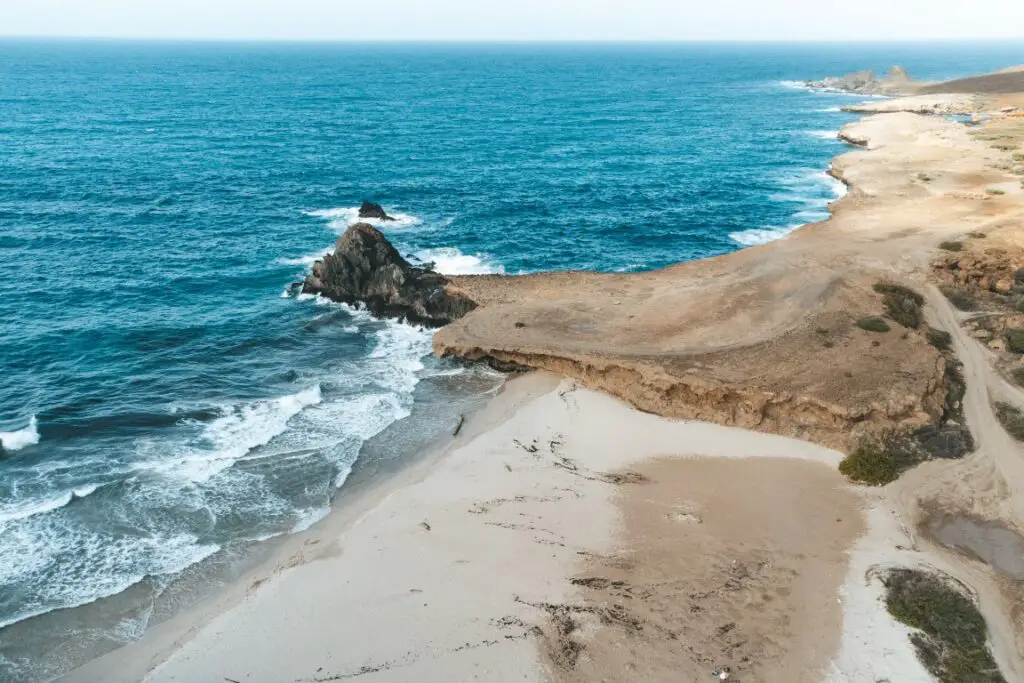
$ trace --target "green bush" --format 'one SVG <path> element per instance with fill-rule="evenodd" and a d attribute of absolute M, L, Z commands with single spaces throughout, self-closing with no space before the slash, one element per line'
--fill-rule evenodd
<path fill-rule="evenodd" d="M 964 290 L 958 287 L 952 286 L 943 286 L 939 288 L 943 294 L 958 310 L 965 311 L 972 311 L 976 309 L 977 305 L 973 298 Z"/>
<path fill-rule="evenodd" d="M 961 241 L 944 241 L 939 244 L 939 248 L 944 250 L 953 252 L 957 252 L 961 251 L 963 246 Z"/>
<path fill-rule="evenodd" d="M 857 326 L 866 331 L 880 333 L 888 332 L 891 328 L 889 326 L 881 317 L 875 316 L 868 316 L 858 319 L 856 323 Z"/>
<path fill-rule="evenodd" d="M 910 288 L 900 285 L 888 283 L 877 283 L 872 288 L 877 292 L 883 294 L 883 304 L 889 317 L 902 326 L 916 330 L 922 322 L 922 314 L 921 307 L 925 301 L 921 295 Z"/>
<path fill-rule="evenodd" d="M 1024 413 L 1016 407 L 1010 404 L 1003 402 L 995 402 L 995 414 L 1000 423 L 1007 432 L 1015 439 L 1019 441 L 1024 441 Z"/>
<path fill-rule="evenodd" d="M 982 239 L 987 237 L 986 233 L 977 231 L 974 231 L 970 233 L 969 232 L 968 237 L 976 239 Z"/>
<path fill-rule="evenodd" d="M 986 194 L 994 196 L 1003 195 L 1005 194 L 1005 190 L 997 188 L 986 188 Z"/>
<path fill-rule="evenodd" d="M 1024 387 L 1024 367 L 1018 367 L 1011 372 L 1012 377 L 1017 384 Z"/>
<path fill-rule="evenodd" d="M 1024 354 L 1024 328 L 1007 328 L 1004 333 L 1007 343 L 1007 347 L 1011 352 L 1019 354 Z"/>
<path fill-rule="evenodd" d="M 929 327 L 926 332 L 926 339 L 931 345 L 940 351 L 946 351 L 950 349 L 952 344 L 952 338 L 949 332 L 937 328 Z"/>
<path fill-rule="evenodd" d="M 921 663 L 942 683 L 1006 683 L 987 646 L 987 626 L 979 610 L 972 600 L 948 582 L 935 575 L 918 570 L 898 569 L 889 571 L 884 579 L 887 610 L 895 619 L 916 630 L 910 637 Z"/>
<path fill-rule="evenodd" d="M 1024 284 L 1024 268 L 1015 270 L 1014 276 L 1015 284 Z"/>
<path fill-rule="evenodd" d="M 861 444 L 840 463 L 839 470 L 841 474 L 856 482 L 874 486 L 881 486 L 896 480 L 905 471 L 922 462 L 924 458 L 914 453 L 910 449 L 891 444 L 865 442 Z"/>

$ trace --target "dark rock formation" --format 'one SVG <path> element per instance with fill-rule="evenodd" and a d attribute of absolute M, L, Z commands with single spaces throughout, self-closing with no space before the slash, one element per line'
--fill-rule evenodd
<path fill-rule="evenodd" d="M 477 305 L 467 297 L 446 292 L 447 278 L 429 269 L 414 267 L 401 256 L 380 231 L 368 224 L 359 223 L 350 227 L 337 242 L 334 252 L 315 262 L 311 273 L 303 283 L 302 293 L 320 294 L 334 301 L 350 304 L 362 304 L 377 317 L 391 317 L 433 327 L 443 326 L 473 310 Z"/>
<path fill-rule="evenodd" d="M 368 201 L 364 201 L 359 210 L 359 218 L 368 218 L 386 221 L 394 221 L 395 219 L 387 214 L 381 205 Z"/>

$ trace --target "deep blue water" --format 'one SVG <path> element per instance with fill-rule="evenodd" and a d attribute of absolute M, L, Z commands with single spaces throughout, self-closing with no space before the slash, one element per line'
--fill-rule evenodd
<path fill-rule="evenodd" d="M 362 198 L 376 199 L 403 219 L 385 229 L 402 250 L 449 272 L 518 272 L 570 268 L 616 271 L 650 269 L 780 237 L 799 224 L 822 219 L 838 190 L 824 174 L 830 158 L 844 149 L 833 133 L 850 118 L 834 109 L 851 98 L 793 88 L 790 81 L 900 63 L 922 79 L 960 76 L 1024 61 L 1021 44 L 868 45 L 377 46 L 0 42 L 0 432 L 7 449 L 0 457 L 0 625 L 115 594 L 148 577 L 165 577 L 235 544 L 305 527 L 323 515 L 367 439 L 410 412 L 416 384 L 428 379 L 435 392 L 481 391 L 497 381 L 484 372 L 430 359 L 428 333 L 282 293 L 348 224 Z M 7 652 L 0 630 L 0 680 L 25 680 L 55 667 Z"/>

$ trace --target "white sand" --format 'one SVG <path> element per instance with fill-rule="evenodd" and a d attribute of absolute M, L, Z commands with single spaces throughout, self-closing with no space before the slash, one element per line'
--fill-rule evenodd
<path fill-rule="evenodd" d="M 805 442 L 703 423 L 676 422 L 632 410 L 618 401 L 539 373 L 517 380 L 484 411 L 470 419 L 462 435 L 442 455 L 401 475 L 354 519 L 346 506 L 289 545 L 288 551 L 216 602 L 152 630 L 138 643 L 101 658 L 65 678 L 69 681 L 146 682 L 238 681 L 248 683 L 338 680 L 354 675 L 365 681 L 543 680 L 549 678 L 529 627 L 542 622 L 545 615 L 523 602 L 564 601 L 571 592 L 568 582 L 581 552 L 608 553 L 616 531 L 615 487 L 596 475 L 659 456 L 784 457 L 836 464 L 841 454 Z M 876 558 L 865 552 L 852 568 L 845 604 L 847 633 L 836 680 L 926 681 L 905 637 L 874 638 L 887 619 L 873 592 L 862 589 L 864 564 Z M 559 456 L 579 465 L 576 473 L 559 465 Z M 872 525 L 869 541 L 892 531 Z M 560 442 L 557 458 L 551 454 L 550 442 Z"/>

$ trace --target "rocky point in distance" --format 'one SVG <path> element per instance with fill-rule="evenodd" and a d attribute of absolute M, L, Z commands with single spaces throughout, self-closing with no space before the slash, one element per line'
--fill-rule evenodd
<path fill-rule="evenodd" d="M 815 80 L 804 81 L 804 85 L 811 88 L 835 90 L 866 95 L 884 95 L 889 96 L 907 94 L 920 84 L 915 83 L 906 70 L 898 65 L 893 65 L 883 77 L 878 78 L 872 70 L 864 70 L 841 76 L 827 77 L 821 80 Z"/>

